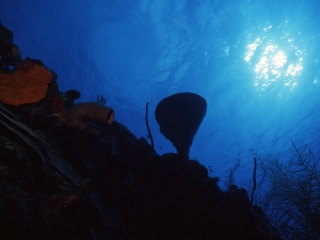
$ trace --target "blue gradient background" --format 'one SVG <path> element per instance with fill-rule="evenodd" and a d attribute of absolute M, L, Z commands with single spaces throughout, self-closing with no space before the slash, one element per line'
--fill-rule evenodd
<path fill-rule="evenodd" d="M 153 1 L 149 0 L 76 0 L 53 1 L 43 0 L 0 0 L 0 22 L 14 32 L 14 42 L 19 46 L 23 57 L 41 59 L 46 66 L 58 73 L 58 83 L 62 92 L 71 89 L 79 90 L 83 95 L 77 102 L 95 101 L 97 93 L 107 97 L 107 105 L 115 109 L 116 120 L 124 124 L 138 137 L 147 135 L 145 120 L 145 104 L 149 101 L 149 122 L 155 143 L 155 148 L 158 153 L 175 152 L 170 142 L 161 135 L 154 117 L 154 111 L 157 104 L 163 98 L 175 93 L 187 91 L 196 93 L 204 97 L 208 102 L 207 114 L 194 140 L 190 155 L 212 170 L 211 175 L 224 179 L 240 152 L 241 166 L 235 174 L 235 180 L 238 185 L 246 187 L 251 179 L 253 166 L 253 152 L 263 154 L 271 154 L 282 159 L 290 159 L 292 149 L 291 140 L 298 146 L 308 144 L 317 158 L 320 154 L 319 140 L 320 132 L 320 30 L 320 0 L 282 0 L 276 1 L 258 0 L 196 0 L 192 1 L 172 0 Z M 264 55 L 270 63 L 267 81 L 263 72 L 257 72 L 256 68 Z M 279 51 L 286 57 L 282 67 L 272 69 L 272 62 Z M 245 60 L 250 47 L 259 38 L 259 42 L 249 62 Z M 295 75 L 286 75 L 290 63 L 301 68 Z M 273 46 L 275 50 L 264 54 L 266 46 Z M 295 83 L 294 87 L 286 86 L 286 82 Z M 262 88 L 263 82 L 268 82 L 268 87 Z M 271 71 L 278 71 L 278 75 Z"/>

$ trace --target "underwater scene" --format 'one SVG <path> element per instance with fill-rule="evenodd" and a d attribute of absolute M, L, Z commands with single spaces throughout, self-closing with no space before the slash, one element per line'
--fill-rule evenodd
<path fill-rule="evenodd" d="M 320 0 L 192 0 L 132 0 L 67 0 L 63 1 L 33 0 L 0 0 L 0 239 L 164 239 L 199 240 L 222 239 L 320 239 Z"/>

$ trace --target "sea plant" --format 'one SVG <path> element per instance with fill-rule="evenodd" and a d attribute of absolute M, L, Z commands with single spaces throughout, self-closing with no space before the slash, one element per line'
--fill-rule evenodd
<path fill-rule="evenodd" d="M 320 158 L 316 158 L 306 144 L 298 148 L 292 141 L 293 149 L 293 158 L 287 161 L 282 161 L 269 155 L 263 159 L 262 169 L 261 170 L 267 182 L 268 187 L 266 191 L 261 192 L 264 197 L 264 209 L 272 223 L 277 229 L 283 239 L 306 239 L 311 240 L 316 239 L 320 239 L 320 163 Z"/>

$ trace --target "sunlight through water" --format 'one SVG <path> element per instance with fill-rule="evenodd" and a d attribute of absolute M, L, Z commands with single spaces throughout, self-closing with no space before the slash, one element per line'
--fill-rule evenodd
<path fill-rule="evenodd" d="M 255 73 L 255 78 L 253 82 L 255 88 L 259 91 L 261 96 L 262 92 L 267 90 L 272 91 L 276 91 L 281 98 L 283 92 L 286 90 L 292 91 L 298 84 L 300 74 L 303 67 L 302 67 L 304 51 L 297 47 L 293 38 L 291 38 L 289 34 L 285 34 L 278 39 L 269 32 L 272 27 L 271 25 L 263 29 L 264 34 L 259 38 L 257 38 L 246 46 L 246 51 L 244 59 L 247 63 L 251 65 Z"/>

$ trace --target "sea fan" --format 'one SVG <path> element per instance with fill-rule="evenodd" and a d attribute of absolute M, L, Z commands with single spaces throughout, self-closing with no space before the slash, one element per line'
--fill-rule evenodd
<path fill-rule="evenodd" d="M 268 201 L 266 212 L 268 212 L 273 225 L 277 227 L 281 235 L 285 239 L 320 239 L 319 223 L 320 217 L 320 158 L 316 158 L 306 144 L 298 149 L 292 142 L 294 150 L 294 158 L 286 163 L 277 159 L 270 159 L 267 163 L 267 177 L 270 181 L 270 187 L 266 194 Z"/>

